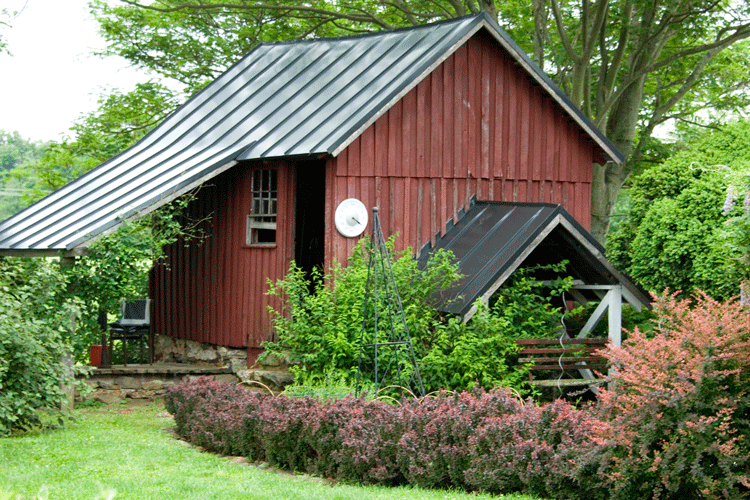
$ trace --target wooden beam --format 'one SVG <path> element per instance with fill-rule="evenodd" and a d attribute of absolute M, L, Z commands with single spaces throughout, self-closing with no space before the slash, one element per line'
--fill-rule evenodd
<path fill-rule="evenodd" d="M 608 325 L 609 337 L 613 345 L 620 347 L 622 343 L 622 292 L 623 288 L 622 285 L 614 285 L 611 290 L 607 295 L 607 299 L 609 304 L 608 319 L 609 320 Z"/>

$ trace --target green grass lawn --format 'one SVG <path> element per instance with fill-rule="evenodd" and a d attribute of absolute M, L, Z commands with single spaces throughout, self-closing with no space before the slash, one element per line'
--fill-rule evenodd
<path fill-rule="evenodd" d="M 160 404 L 135 405 L 131 404 L 88 409 L 82 408 L 75 411 L 75 420 L 62 429 L 0 439 L 0 500 L 37 499 L 53 500 L 136 499 L 182 500 L 193 499 L 272 499 L 397 500 L 480 499 L 500 498 L 453 491 L 437 491 L 406 488 L 386 488 L 328 484 L 316 478 L 281 473 L 255 466 L 238 464 L 227 458 L 218 457 L 186 445 L 164 430 L 173 427 L 173 421 Z M 507 500 L 536 500 L 528 496 L 517 495 L 502 497 Z"/>

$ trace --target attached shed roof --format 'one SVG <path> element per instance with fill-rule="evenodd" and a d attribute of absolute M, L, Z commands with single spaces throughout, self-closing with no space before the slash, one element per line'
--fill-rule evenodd
<path fill-rule="evenodd" d="M 474 201 L 470 209 L 438 239 L 435 248 L 421 253 L 420 261 L 423 266 L 434 249 L 451 250 L 460 265 L 459 272 L 465 277 L 443 293 L 441 299 L 443 310 L 466 318 L 473 314 L 475 301 L 480 298 L 486 301 L 510 276 L 516 269 L 525 264 L 556 263 L 564 259 L 569 261 L 567 271 L 574 278 L 588 285 L 622 285 L 624 299 L 639 307 L 651 303 L 648 293 L 609 263 L 604 254 L 604 248 L 566 211 L 559 205 L 540 203 L 518 203 L 483 201 Z"/>
<path fill-rule="evenodd" d="M 435 24 L 350 37 L 261 44 L 169 116 L 147 136 L 127 150 L 0 224 L 0 254 L 49 254 L 82 246 L 99 234 L 114 229 L 125 220 L 153 210 L 243 160 L 306 155 L 336 155 L 469 38 L 481 29 L 487 30 L 514 59 L 564 109 L 601 150 L 602 156 L 619 163 L 624 157 L 485 12 Z"/>

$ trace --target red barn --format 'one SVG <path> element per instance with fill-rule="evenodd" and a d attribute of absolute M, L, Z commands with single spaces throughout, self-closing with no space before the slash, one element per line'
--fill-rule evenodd
<path fill-rule="evenodd" d="M 448 223 L 470 208 L 472 199 L 507 202 L 539 202 L 562 206 L 586 229 L 589 223 L 592 164 L 623 160 L 622 155 L 485 13 L 435 24 L 359 36 L 261 44 L 176 111 L 145 138 L 121 154 L 0 225 L 0 254 L 46 254 L 59 251 L 74 252 L 99 234 L 117 226 L 122 220 L 154 209 L 181 194 L 200 188 L 189 212 L 197 218 L 208 218 L 203 227 L 209 235 L 203 244 L 167 248 L 169 267 L 156 267 L 151 277 L 155 332 L 177 338 L 255 351 L 270 332 L 266 281 L 283 277 L 293 259 L 306 268 L 346 260 L 358 238 L 343 235 L 336 227 L 335 212 L 341 202 L 354 197 L 369 208 L 377 206 L 385 234 L 400 233 L 399 246 L 418 248 L 436 243 Z"/>

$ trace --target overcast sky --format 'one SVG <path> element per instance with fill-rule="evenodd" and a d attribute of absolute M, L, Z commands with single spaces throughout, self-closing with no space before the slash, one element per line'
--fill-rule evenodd
<path fill-rule="evenodd" d="M 35 140 L 59 140 L 64 135 L 70 135 L 68 129 L 81 114 L 96 109 L 96 98 L 100 88 L 115 87 L 128 91 L 139 81 L 144 81 L 149 78 L 129 68 L 125 60 L 118 58 L 104 59 L 90 55 L 92 51 L 105 45 L 97 34 L 97 24 L 88 12 L 87 0 L 28 0 L 26 7 L 12 23 L 12 27 L 1 30 L 13 55 L 0 54 L 0 129 L 20 132 L 24 138 Z M 25 0 L 0 0 L 0 9 L 19 10 L 24 6 Z"/>

